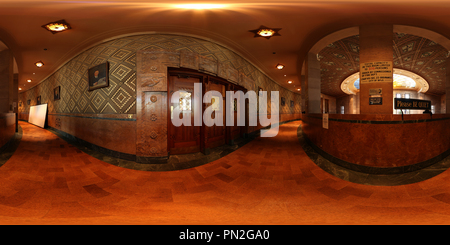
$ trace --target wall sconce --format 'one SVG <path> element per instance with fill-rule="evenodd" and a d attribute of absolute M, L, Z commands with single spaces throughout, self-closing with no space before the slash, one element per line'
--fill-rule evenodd
<path fill-rule="evenodd" d="M 34 64 L 38 67 L 41 67 L 45 64 L 41 61 L 39 61 Z"/>

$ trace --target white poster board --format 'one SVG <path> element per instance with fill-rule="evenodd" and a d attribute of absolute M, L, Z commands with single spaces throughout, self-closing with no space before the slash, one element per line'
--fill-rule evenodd
<path fill-rule="evenodd" d="M 47 104 L 42 104 L 40 105 L 30 106 L 29 118 L 28 122 L 37 126 L 44 128 L 46 119 L 47 111 Z"/>

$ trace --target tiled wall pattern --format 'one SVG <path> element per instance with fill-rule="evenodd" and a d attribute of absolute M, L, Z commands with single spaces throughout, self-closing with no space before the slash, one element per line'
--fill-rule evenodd
<path fill-rule="evenodd" d="M 19 94 L 19 99 L 22 103 L 18 113 L 28 113 L 30 105 L 36 105 L 36 98 L 41 95 L 41 101 L 48 104 L 49 113 L 123 114 L 136 114 L 136 50 L 157 50 L 166 49 L 179 51 L 184 50 L 197 53 L 203 56 L 209 57 L 230 65 L 255 81 L 257 87 L 261 87 L 266 91 L 279 91 L 279 96 L 285 98 L 286 106 L 280 106 L 281 114 L 288 114 L 301 113 L 301 99 L 299 94 L 295 94 L 277 84 L 246 60 L 232 51 L 218 44 L 197 38 L 177 35 L 148 34 L 124 37 L 103 43 L 83 52 L 72 59 L 40 84 L 25 92 Z M 110 62 L 110 86 L 92 91 L 88 91 L 88 69 L 106 61 Z M 53 101 L 53 89 L 61 85 L 61 100 Z M 290 106 L 290 100 L 294 101 L 294 107 Z M 27 100 L 32 102 L 28 105 Z"/>

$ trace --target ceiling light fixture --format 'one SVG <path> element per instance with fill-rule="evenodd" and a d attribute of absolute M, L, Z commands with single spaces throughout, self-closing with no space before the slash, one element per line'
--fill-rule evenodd
<path fill-rule="evenodd" d="M 218 4 L 186 4 L 182 5 L 176 5 L 174 6 L 178 8 L 191 9 L 211 9 L 224 8 L 225 6 L 226 5 Z"/>
<path fill-rule="evenodd" d="M 42 26 L 42 27 L 51 32 L 54 34 L 57 33 L 70 29 L 71 29 L 70 25 L 64 20 L 58 20 L 60 21 L 51 22 Z"/>
<path fill-rule="evenodd" d="M 41 67 L 45 64 L 41 61 L 39 61 L 34 64 L 38 67 Z"/>
<path fill-rule="evenodd" d="M 255 34 L 254 38 L 259 37 L 263 37 L 267 39 L 269 39 L 274 36 L 282 36 L 277 32 L 282 29 L 280 28 L 271 28 L 264 26 L 260 26 L 260 28 L 253 30 L 248 31 L 251 32 Z"/>
<path fill-rule="evenodd" d="M 27 82 L 32 82 L 32 80 L 30 79 L 28 79 Z"/>
<path fill-rule="evenodd" d="M 22 90 L 22 88 L 19 88 L 19 90 Z"/>
<path fill-rule="evenodd" d="M 288 81 L 289 85 L 290 84 L 294 82 L 291 80 Z"/>
<path fill-rule="evenodd" d="M 282 70 L 284 67 L 284 65 L 282 64 L 277 64 L 276 68 L 280 70 Z"/>

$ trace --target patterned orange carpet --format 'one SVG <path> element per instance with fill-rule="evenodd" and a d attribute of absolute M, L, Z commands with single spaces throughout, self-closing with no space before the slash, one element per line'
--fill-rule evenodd
<path fill-rule="evenodd" d="M 20 122 L 23 132 L 22 141 L 14 154 L 0 169 L 0 224 L 151 224 L 155 225 L 186 224 L 196 225 L 201 224 L 225 225 L 258 224 L 264 225 L 293 224 L 450 224 L 450 176 L 448 171 L 422 182 L 399 186 L 371 186 L 351 183 L 332 176 L 315 165 L 300 147 L 296 134 L 300 121 L 281 124 L 278 136 L 274 138 L 258 138 L 232 153 L 220 159 L 202 166 L 185 170 L 166 172 L 154 172 L 133 170 L 110 165 L 82 152 L 50 132 L 27 123 Z"/>

